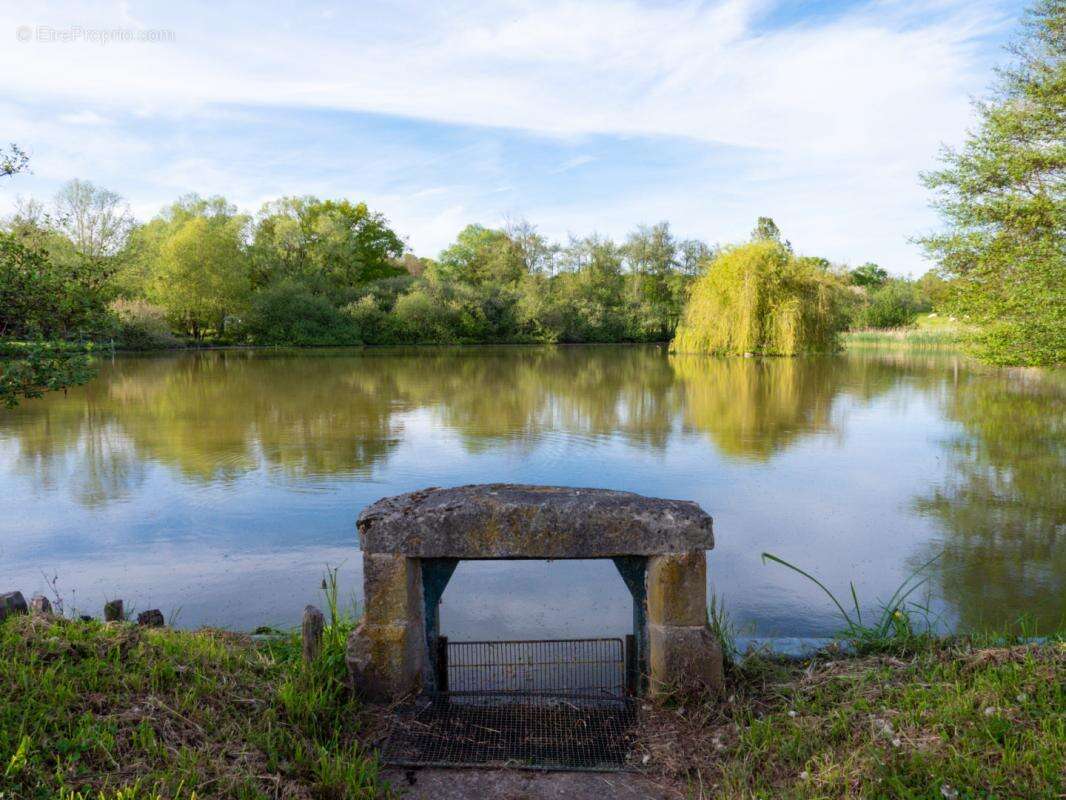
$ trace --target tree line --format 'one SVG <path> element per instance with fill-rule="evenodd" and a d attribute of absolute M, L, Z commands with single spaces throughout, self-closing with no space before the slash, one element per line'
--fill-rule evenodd
<path fill-rule="evenodd" d="M 494 229 L 470 224 L 434 260 L 413 256 L 382 214 L 351 201 L 289 196 L 265 205 L 253 218 L 222 198 L 183 197 L 145 224 L 137 224 L 119 195 L 84 181 L 71 181 L 49 205 L 27 200 L 0 228 L 0 356 L 7 340 L 113 341 L 130 348 L 173 346 L 183 341 L 291 345 L 513 342 L 636 342 L 673 340 L 697 277 L 702 281 L 686 339 L 717 352 L 732 352 L 757 342 L 756 352 L 802 351 L 800 332 L 821 348 L 842 327 L 902 327 L 930 308 L 943 308 L 974 329 L 978 355 L 996 364 L 1052 365 L 1066 362 L 1066 31 L 1066 2 L 1037 0 L 1023 18 L 1023 32 L 989 99 L 977 105 L 979 124 L 960 149 L 943 151 L 941 168 L 922 176 L 945 223 L 943 229 L 919 240 L 939 266 L 918 280 L 895 278 L 872 262 L 852 270 L 817 257 L 795 255 L 770 218 L 760 218 L 745 251 L 676 237 L 666 222 L 637 228 L 621 242 L 595 234 L 551 243 L 526 221 Z M 38 349 L 32 357 L 0 369 L 0 395 L 7 399 L 83 380 L 85 371 Z M 741 314 L 724 325 L 740 294 L 757 284 L 773 289 L 774 301 L 744 300 L 761 318 Z M 10 179 L 28 168 L 27 152 L 13 144 L 0 152 L 0 178 Z"/>
<path fill-rule="evenodd" d="M 671 340 L 681 317 L 693 279 L 711 269 L 722 248 L 675 235 L 667 222 L 638 227 L 621 242 L 595 234 L 552 243 L 525 220 L 494 228 L 470 224 L 434 259 L 415 257 L 382 214 L 347 200 L 287 197 L 265 204 L 255 216 L 244 214 L 222 197 L 184 196 L 145 224 L 135 222 L 118 194 L 77 179 L 64 186 L 50 204 L 21 200 L 0 235 L 0 337 L 114 342 L 129 348 L 165 347 L 190 342 L 278 345 L 529 342 L 638 342 Z M 874 264 L 851 271 L 822 259 L 809 261 L 854 292 L 848 311 L 856 324 L 901 325 L 932 304 L 931 283 L 894 279 Z M 772 220 L 762 218 L 752 239 L 781 238 Z"/>

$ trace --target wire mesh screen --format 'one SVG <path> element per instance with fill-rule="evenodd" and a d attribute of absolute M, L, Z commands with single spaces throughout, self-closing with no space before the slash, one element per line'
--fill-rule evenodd
<path fill-rule="evenodd" d="M 621 639 L 598 638 L 566 640 L 446 642 L 446 647 L 437 650 L 446 662 L 446 674 L 438 663 L 438 674 L 446 684 L 438 687 L 453 693 L 484 692 L 496 693 L 557 694 L 597 697 L 623 697 L 626 692 L 626 668 L 625 653 Z"/>
<path fill-rule="evenodd" d="M 631 728 L 636 714 L 630 699 L 594 700 L 580 698 L 510 695 L 464 695 L 435 694 L 401 715 L 384 747 L 382 755 L 384 763 L 399 766 L 477 766 L 545 770 L 615 771 L 627 767 Z"/>
<path fill-rule="evenodd" d="M 400 712 L 382 752 L 384 763 L 403 766 L 495 766 L 547 770 L 615 770 L 626 767 L 630 730 L 636 714 L 631 696 L 632 647 L 625 648 L 621 639 L 476 642 L 451 642 L 440 636 L 435 653 L 437 690 Z"/>

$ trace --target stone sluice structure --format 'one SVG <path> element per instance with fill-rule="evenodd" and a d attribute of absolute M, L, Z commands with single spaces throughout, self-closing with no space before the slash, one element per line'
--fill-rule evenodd
<path fill-rule="evenodd" d="M 641 691 L 653 697 L 680 689 L 704 688 L 719 691 L 722 683 L 722 651 L 708 624 L 705 551 L 713 548 L 712 518 L 696 504 L 608 490 L 501 484 L 428 489 L 383 499 L 366 508 L 358 520 L 364 560 L 365 615 L 348 642 L 347 662 L 354 685 L 370 700 L 389 701 L 424 690 L 433 690 L 440 599 L 460 559 L 612 559 L 633 598 L 633 624 Z"/>

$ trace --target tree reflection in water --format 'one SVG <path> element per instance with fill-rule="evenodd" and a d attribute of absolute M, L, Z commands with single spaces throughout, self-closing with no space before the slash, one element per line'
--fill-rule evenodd
<path fill-rule="evenodd" d="M 158 467 L 173 480 L 204 487 L 234 487 L 252 473 L 269 486 L 300 490 L 323 483 L 397 482 L 390 462 L 400 451 L 419 459 L 417 479 L 445 486 L 482 455 L 490 458 L 470 473 L 478 480 L 500 480 L 492 455 L 513 454 L 511 479 L 528 479 L 525 463 L 540 459 L 536 478 L 547 482 L 603 484 L 599 466 L 612 464 L 616 478 L 647 454 L 672 469 L 679 493 L 700 492 L 702 468 L 743 487 L 758 468 L 771 494 L 818 491 L 802 473 L 774 469 L 803 443 L 828 438 L 840 452 L 817 462 L 858 472 L 869 463 L 870 475 L 851 475 L 857 492 L 876 480 L 900 494 L 898 515 L 868 523 L 912 546 L 911 560 L 920 564 L 939 546 L 946 552 L 936 569 L 936 589 L 964 628 L 1009 621 L 1024 609 L 1046 628 L 1062 621 L 1066 608 L 1066 391 L 1062 375 L 977 369 L 959 356 L 871 351 L 827 357 L 758 359 L 670 356 L 663 347 L 515 347 L 278 351 L 226 351 L 115 358 L 90 385 L 35 400 L 0 414 L 0 467 L 32 490 L 63 493 L 90 511 L 152 495 L 149 478 Z M 946 453 L 942 483 L 902 474 L 906 467 L 883 463 L 878 447 L 922 417 L 933 432 L 916 457 L 929 460 Z M 862 438 L 855 438 L 854 414 L 867 411 Z M 943 541 L 931 543 L 928 519 L 942 532 Z M 186 502 L 187 490 L 178 486 L 177 503 Z"/>

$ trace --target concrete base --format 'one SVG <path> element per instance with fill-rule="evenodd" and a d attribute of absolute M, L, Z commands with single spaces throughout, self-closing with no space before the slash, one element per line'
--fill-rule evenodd
<path fill-rule="evenodd" d="M 724 685 L 722 646 L 707 625 L 684 627 L 662 626 L 651 624 L 649 628 L 649 695 L 654 698 L 697 692 L 709 692 L 717 695 L 722 693 Z"/>
<path fill-rule="evenodd" d="M 372 702 L 388 702 L 421 690 L 426 664 L 424 631 L 420 625 L 371 625 L 363 621 L 349 637 L 346 660 L 351 679 L 356 690 L 363 698 Z"/>
<path fill-rule="evenodd" d="M 643 776 L 624 773 L 552 772 L 542 773 L 530 771 L 486 769 L 404 769 L 388 768 L 382 775 L 404 800 L 531 800 L 670 800 L 677 800 L 681 795 L 678 791 L 662 786 Z"/>

